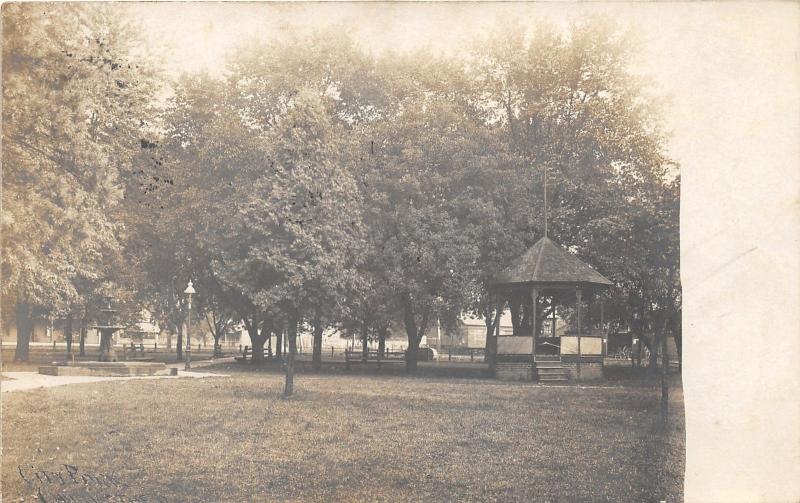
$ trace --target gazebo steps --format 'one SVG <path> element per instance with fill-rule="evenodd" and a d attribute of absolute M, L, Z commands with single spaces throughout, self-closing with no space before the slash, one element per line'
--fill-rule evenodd
<path fill-rule="evenodd" d="M 536 364 L 536 368 L 538 369 L 557 368 L 563 368 L 562 363 L 559 361 L 551 361 L 541 362 L 537 361 Z"/>
<path fill-rule="evenodd" d="M 540 375 L 544 375 L 557 374 L 564 373 L 568 371 L 565 367 L 559 366 L 541 367 L 537 366 L 537 371 Z"/>
<path fill-rule="evenodd" d="M 562 365 L 560 356 L 556 355 L 545 355 L 539 356 L 537 355 L 535 359 L 536 365 L 536 373 L 537 377 L 540 382 L 568 382 L 570 379 L 570 375 L 569 370 Z"/>
<path fill-rule="evenodd" d="M 509 381 L 532 381 L 534 376 L 538 381 L 543 383 L 556 382 L 568 382 L 570 379 L 570 371 L 558 362 L 537 362 L 535 367 L 529 363 L 498 362 L 496 366 L 495 377 L 500 380 Z"/>
<path fill-rule="evenodd" d="M 564 368 L 537 368 L 537 376 L 540 381 L 555 380 L 569 380 L 569 371 Z"/>
<path fill-rule="evenodd" d="M 569 374 L 560 374 L 556 375 L 550 374 L 552 375 L 539 375 L 539 382 L 545 383 L 552 382 L 569 382 Z"/>

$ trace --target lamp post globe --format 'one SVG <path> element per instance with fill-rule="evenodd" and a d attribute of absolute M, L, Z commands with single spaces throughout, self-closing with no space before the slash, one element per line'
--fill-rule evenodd
<path fill-rule="evenodd" d="M 184 292 L 187 298 L 186 346 L 185 357 L 185 369 L 188 370 L 191 368 L 191 346 L 190 333 L 191 319 L 192 299 L 192 295 L 196 293 L 192 281 L 189 281 L 187 287 Z"/>

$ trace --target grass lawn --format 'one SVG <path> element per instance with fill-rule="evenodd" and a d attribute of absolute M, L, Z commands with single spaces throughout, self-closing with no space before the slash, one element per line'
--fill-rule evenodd
<path fill-rule="evenodd" d="M 284 379 L 277 373 L 251 371 L 247 366 L 226 366 L 233 375 L 222 378 L 109 382 L 75 385 L 2 395 L 3 439 L 2 481 L 3 501 L 103 501 L 481 501 L 682 501 L 684 457 L 683 405 L 679 382 L 672 386 L 672 422 L 666 433 L 653 432 L 658 410 L 658 390 L 655 386 L 552 387 L 474 379 L 448 379 L 386 375 L 298 375 L 294 399 L 279 399 Z"/>

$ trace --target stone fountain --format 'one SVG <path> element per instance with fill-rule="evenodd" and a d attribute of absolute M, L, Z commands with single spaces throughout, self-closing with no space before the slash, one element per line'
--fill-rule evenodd
<path fill-rule="evenodd" d="M 124 326 L 113 324 L 114 316 L 117 311 L 112 306 L 112 297 L 106 297 L 106 306 L 99 310 L 102 314 L 101 318 L 105 320 L 105 324 L 88 327 L 100 331 L 100 356 L 99 361 L 104 362 L 116 362 L 117 358 L 112 342 L 114 333 L 124 328 Z"/>
<path fill-rule="evenodd" d="M 106 302 L 104 307 L 100 309 L 102 322 L 90 328 L 100 331 L 100 352 L 99 361 L 69 362 L 53 362 L 52 364 L 39 367 L 39 374 L 59 376 L 70 375 L 123 377 L 128 376 L 157 375 L 177 375 L 177 369 L 170 369 L 162 362 L 137 362 L 118 361 L 112 342 L 114 333 L 125 327 L 114 323 L 114 316 L 117 311 L 112 306 L 112 297 L 106 297 Z"/>

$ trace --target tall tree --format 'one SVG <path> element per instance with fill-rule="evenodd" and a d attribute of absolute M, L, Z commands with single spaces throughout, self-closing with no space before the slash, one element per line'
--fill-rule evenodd
<path fill-rule="evenodd" d="M 129 166 L 136 131 L 147 112 L 154 88 L 152 66 L 135 58 L 137 34 L 106 6 L 85 4 L 17 4 L 3 9 L 3 221 L 3 294 L 15 297 L 18 332 L 16 359 L 26 360 L 33 316 L 70 311 L 72 303 L 80 303 L 82 294 L 73 281 L 80 279 L 95 281 L 104 276 L 104 258 L 118 250 L 120 229 L 113 214 L 122 193 L 119 177 Z"/>
<path fill-rule="evenodd" d="M 627 35 L 609 23 L 595 21 L 575 24 L 565 31 L 544 24 L 531 28 L 511 24 L 480 41 L 465 68 L 475 82 L 471 100 L 500 146 L 493 151 L 502 165 L 498 168 L 489 160 L 484 162 L 486 178 L 478 175 L 470 178 L 486 189 L 482 205 L 466 209 L 467 213 L 499 216 L 485 220 L 483 237 L 479 237 L 484 276 L 474 309 L 487 320 L 487 330 L 492 330 L 489 313 L 494 302 L 487 293 L 486 283 L 509 258 L 508 252 L 520 253 L 543 235 L 545 214 L 543 196 L 544 175 L 547 171 L 549 235 L 615 279 L 615 268 L 593 238 L 600 238 L 591 229 L 623 226 L 624 214 L 650 192 L 667 190 L 669 161 L 663 154 L 663 139 L 658 118 L 657 100 L 647 94 L 644 84 L 628 70 L 631 42 Z"/>
<path fill-rule="evenodd" d="M 293 389 L 293 363 L 298 325 L 302 320 L 317 317 L 320 292 L 339 292 L 345 289 L 351 275 L 348 253 L 355 245 L 360 219 L 360 201 L 358 191 L 350 169 L 340 163 L 344 135 L 340 128 L 332 123 L 320 98 L 311 90 L 303 90 L 297 95 L 271 135 L 269 159 L 260 175 L 242 190 L 232 227 L 247 230 L 237 243 L 246 253 L 224 258 L 231 277 L 248 280 L 237 282 L 245 294 L 264 312 L 269 313 L 278 310 L 286 314 L 289 347 L 286 394 L 291 396 Z"/>
<path fill-rule="evenodd" d="M 248 183 L 259 164 L 261 154 L 254 134 L 244 126 L 235 109 L 229 107 L 227 88 L 224 82 L 205 75 L 183 76 L 177 83 L 174 95 L 160 118 L 159 128 L 142 138 L 135 176 L 131 178 L 126 196 L 131 225 L 139 239 L 130 245 L 129 254 L 142 272 L 140 286 L 143 298 L 157 301 L 153 307 L 169 327 L 179 328 L 185 317 L 182 307 L 182 292 L 188 280 L 192 279 L 197 287 L 198 301 L 195 305 L 207 309 L 213 305 L 222 317 L 225 311 L 235 311 L 239 319 L 251 315 L 252 304 L 239 302 L 242 298 L 241 292 L 234 291 L 216 274 L 214 265 L 220 256 L 219 249 L 237 238 L 232 229 L 220 225 L 230 210 L 230 202 L 235 196 L 235 185 Z M 182 357 L 179 339 L 178 358 Z"/>
<path fill-rule="evenodd" d="M 365 189 L 369 194 L 370 234 L 378 277 L 395 293 L 393 303 L 404 325 L 408 342 L 406 362 L 409 370 L 416 369 L 418 350 L 422 337 L 435 319 L 441 316 L 455 317 L 465 305 L 476 284 L 478 250 L 453 204 L 465 188 L 456 183 L 455 173 L 478 152 L 480 143 L 473 137 L 480 134 L 477 123 L 471 119 L 469 106 L 461 98 L 458 69 L 452 64 L 421 53 L 414 58 L 418 66 L 412 69 L 400 65 L 396 69 L 391 106 L 382 118 L 367 133 L 369 140 L 369 166 Z"/>

